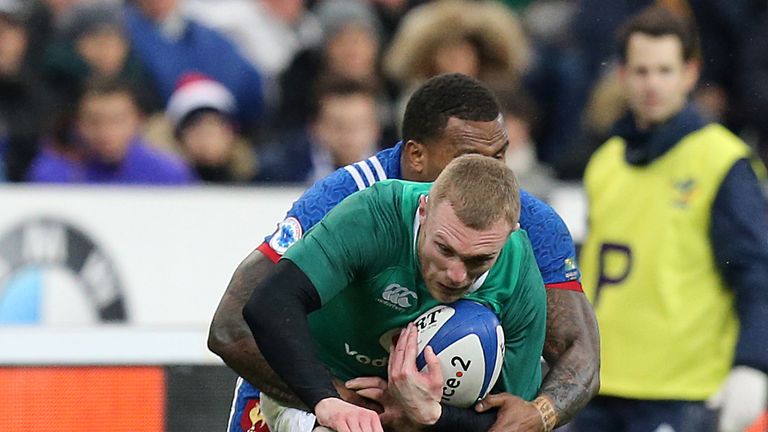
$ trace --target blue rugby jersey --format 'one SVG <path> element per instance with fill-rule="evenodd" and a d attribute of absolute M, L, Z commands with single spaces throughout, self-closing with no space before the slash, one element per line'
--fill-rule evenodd
<path fill-rule="evenodd" d="M 304 233 L 318 222 L 334 207 L 345 198 L 353 193 L 364 189 L 381 180 L 390 179 L 401 179 L 400 159 L 402 151 L 402 143 L 381 151 L 365 160 L 343 167 L 312 185 L 293 205 L 274 233 L 266 237 L 258 249 L 276 263 L 291 245 L 301 238 Z M 535 259 L 547 288 L 582 291 L 574 246 L 571 235 L 562 219 L 551 207 L 525 191 L 521 189 L 521 207 L 520 224 L 522 229 L 526 230 L 533 248 Z M 259 391 L 244 380 L 237 386 L 229 432 L 240 432 L 239 423 L 249 399 L 259 398 Z"/>

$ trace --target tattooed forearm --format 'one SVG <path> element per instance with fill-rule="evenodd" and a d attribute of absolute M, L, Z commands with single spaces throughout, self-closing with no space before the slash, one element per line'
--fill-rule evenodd
<path fill-rule="evenodd" d="M 304 405 L 272 369 L 263 357 L 242 315 L 243 308 L 257 284 L 266 276 L 274 264 L 259 251 L 253 251 L 237 268 L 215 313 L 210 329 L 208 341 L 209 349 L 221 357 L 224 362 L 240 376 L 283 405 L 297 408 L 306 409 Z"/>
<path fill-rule="evenodd" d="M 544 357 L 551 368 L 544 380 L 540 393 L 547 396 L 553 401 L 558 418 L 558 426 L 565 424 L 596 394 L 599 388 L 599 366 L 600 362 L 598 329 L 593 310 L 583 293 L 556 289 L 547 289 L 547 332 L 544 349 Z"/>

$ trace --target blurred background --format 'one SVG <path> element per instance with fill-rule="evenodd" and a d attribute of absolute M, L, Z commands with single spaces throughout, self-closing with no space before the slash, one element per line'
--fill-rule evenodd
<path fill-rule="evenodd" d="M 407 0 L 0 0 L 0 367 L 0 431 L 57 430 L 165 431 L 224 430 L 234 387 L 233 374 L 205 346 L 207 327 L 234 267 L 272 231 L 305 186 L 341 167 L 396 144 L 405 101 L 419 84 L 439 73 L 462 72 L 484 80 L 496 93 L 504 109 L 510 140 L 508 161 L 526 189 L 550 203 L 564 217 L 578 244 L 585 233 L 585 206 L 580 178 L 591 153 L 610 136 L 611 126 L 626 110 L 615 76 L 615 33 L 622 20 L 655 1 L 582 0 L 432 1 Z M 768 4 L 765 0 L 656 1 L 682 8 L 696 20 L 702 40 L 704 69 L 693 99 L 708 118 L 722 123 L 746 141 L 765 162 L 768 156 Z"/>

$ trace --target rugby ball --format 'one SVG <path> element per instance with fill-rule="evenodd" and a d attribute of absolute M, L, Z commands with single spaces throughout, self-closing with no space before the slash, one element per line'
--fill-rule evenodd
<path fill-rule="evenodd" d="M 427 369 L 423 351 L 426 346 L 431 346 L 439 360 L 444 381 L 442 396 L 442 402 L 452 406 L 467 408 L 486 396 L 498 379 L 504 358 L 505 347 L 503 330 L 497 317 L 490 309 L 474 301 L 463 299 L 451 304 L 437 306 L 427 311 L 414 321 L 418 331 L 418 345 L 417 368 L 422 371 Z"/>

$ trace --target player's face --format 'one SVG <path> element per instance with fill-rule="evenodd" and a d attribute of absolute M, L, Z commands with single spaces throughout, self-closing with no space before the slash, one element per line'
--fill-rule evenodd
<path fill-rule="evenodd" d="M 426 157 L 424 175 L 424 181 L 434 181 L 440 173 L 453 159 L 465 154 L 479 154 L 503 160 L 509 143 L 507 132 L 501 115 L 496 119 L 488 122 L 464 120 L 452 117 L 448 120 L 445 131 L 442 137 L 426 146 Z"/>
<path fill-rule="evenodd" d="M 426 198 L 422 196 L 419 205 L 419 214 L 421 226 L 418 236 L 418 254 L 423 278 L 430 295 L 440 302 L 449 303 L 462 298 L 468 291 L 473 283 L 495 263 L 512 230 L 506 221 L 500 220 L 486 230 L 475 230 L 464 225 L 458 218 L 449 203 L 445 201 L 433 206 L 428 206 Z"/>
<path fill-rule="evenodd" d="M 698 68 L 694 61 L 684 62 L 682 44 L 678 37 L 671 35 L 665 35 L 657 37 L 640 33 L 636 33 L 631 36 L 628 42 L 626 63 L 620 68 L 619 73 L 631 109 L 640 128 L 645 129 L 656 124 L 662 123 L 669 119 L 682 109 L 698 77 Z"/>

